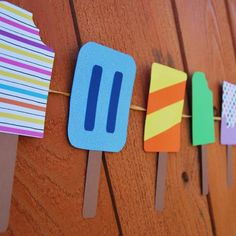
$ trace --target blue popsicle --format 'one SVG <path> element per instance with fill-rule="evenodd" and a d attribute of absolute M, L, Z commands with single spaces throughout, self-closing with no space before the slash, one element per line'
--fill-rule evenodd
<path fill-rule="evenodd" d="M 131 100 L 136 71 L 136 66 L 132 57 L 128 55 L 112 49 L 93 42 L 89 42 L 82 47 L 79 53 L 74 77 L 71 95 L 69 117 L 68 134 L 71 145 L 77 148 L 96 151 L 100 151 L 119 152 L 124 146 L 126 141 L 128 121 Z"/>

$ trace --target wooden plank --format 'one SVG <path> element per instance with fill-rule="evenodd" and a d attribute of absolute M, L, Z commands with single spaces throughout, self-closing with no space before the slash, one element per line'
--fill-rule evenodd
<path fill-rule="evenodd" d="M 235 52 L 236 55 L 236 1 L 234 0 L 226 0 L 226 5 L 228 12 L 229 22 L 232 36 L 233 40 L 233 41 Z"/>
<path fill-rule="evenodd" d="M 210 87 L 214 93 L 214 103 L 216 115 L 220 115 L 221 105 L 221 82 L 224 80 L 235 82 L 236 75 L 235 58 L 228 20 L 224 1 L 210 1 L 200 0 L 196 1 L 180 0 L 176 0 L 176 4 L 180 27 L 187 64 L 190 73 L 197 71 L 201 71 L 205 72 L 209 82 Z M 209 165 L 209 203 L 211 207 L 212 217 L 214 224 L 216 235 L 236 235 L 236 226 L 235 222 L 236 214 L 236 206 L 235 202 L 236 188 L 236 175 L 234 172 L 234 183 L 232 187 L 228 189 L 226 177 L 226 147 L 219 144 L 219 121 L 216 125 L 216 144 L 209 145 L 208 149 L 209 151 L 208 161 Z M 234 169 L 236 166 L 236 161 L 234 160 Z"/>
<path fill-rule="evenodd" d="M 67 119 L 69 100 L 65 97 L 51 94 L 48 103 L 45 138 L 41 140 L 37 139 L 21 137 L 18 148 L 18 153 L 13 194 L 12 206 L 9 231 L 4 235 L 48 235 L 56 236 L 63 235 L 118 235 L 117 228 L 105 175 L 103 169 L 101 176 L 100 195 L 102 199 L 99 203 L 97 217 L 92 220 L 84 220 L 82 217 L 82 208 L 87 152 L 75 149 L 70 146 L 67 137 Z M 65 0 L 43 0 L 39 1 L 23 0 L 11 0 L 10 2 L 14 3 L 32 12 L 34 17 L 35 22 L 41 31 L 40 33 L 45 43 L 51 46 L 56 52 L 56 58 L 52 81 L 51 88 L 63 91 L 69 91 L 71 87 L 75 62 L 78 49 L 69 2 Z"/>
<path fill-rule="evenodd" d="M 181 150 L 179 154 L 171 154 L 168 161 L 167 189 L 165 202 L 166 206 L 164 211 L 158 215 L 154 209 L 154 200 L 157 156 L 153 153 L 146 154 L 143 150 L 143 129 L 145 116 L 143 112 L 131 111 L 127 143 L 123 151 L 117 154 L 106 154 L 106 159 L 122 229 L 124 235 L 212 235 L 211 223 L 206 199 L 200 195 L 199 168 L 196 149 L 191 147 L 189 130 L 190 126 L 188 119 L 184 121 L 182 127 Z M 155 61 L 175 67 L 183 70 L 183 65 L 177 36 L 172 8 L 170 1 L 162 0 L 158 1 L 152 0 L 148 1 L 144 0 L 121 0 L 117 1 L 103 0 L 74 0 L 82 42 L 95 41 L 133 55 L 137 63 L 137 76 L 133 96 L 133 104 L 146 106 L 149 87 L 151 63 Z"/>
<path fill-rule="evenodd" d="M 226 1 L 226 5 L 228 12 L 229 21 L 231 32 L 235 53 L 236 56 L 236 1 L 234 0 L 228 0 Z M 232 155 L 233 161 L 232 168 L 233 168 L 232 170 L 234 177 L 236 174 L 235 175 L 236 170 L 236 148 L 234 147 L 232 147 Z M 236 80 L 235 78 L 231 81 L 235 84 L 236 84 Z M 235 185 L 235 181 L 234 180 L 233 185 Z"/>

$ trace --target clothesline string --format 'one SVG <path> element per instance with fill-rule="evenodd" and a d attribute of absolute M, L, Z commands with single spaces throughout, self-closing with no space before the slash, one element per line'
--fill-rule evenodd
<path fill-rule="evenodd" d="M 61 95 L 68 97 L 70 97 L 70 93 L 66 92 L 59 91 L 50 89 L 49 92 L 50 93 Z M 146 108 L 136 105 L 131 104 L 130 109 L 135 111 L 139 111 L 146 112 Z M 185 118 L 189 118 L 193 117 L 191 115 L 183 114 L 182 117 Z M 214 115 L 214 120 L 217 121 L 221 121 L 221 117 L 215 116 Z"/>

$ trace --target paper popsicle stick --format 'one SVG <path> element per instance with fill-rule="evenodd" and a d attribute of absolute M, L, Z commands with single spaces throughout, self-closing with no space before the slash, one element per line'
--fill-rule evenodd
<path fill-rule="evenodd" d="M 0 160 L 0 233 L 5 232 L 8 226 L 10 208 L 11 202 L 12 190 L 14 174 L 15 165 L 17 149 L 18 137 L 17 135 L 5 134 L 1 134 L 0 132 L 0 153 L 1 151 Z"/>
<path fill-rule="evenodd" d="M 96 216 L 97 203 L 98 199 L 98 193 L 101 167 L 102 159 L 102 152 L 100 151 L 89 151 L 87 167 L 86 179 L 84 196 L 83 215 L 84 218 L 92 218 Z"/>
<path fill-rule="evenodd" d="M 228 186 L 232 186 L 233 181 L 233 177 L 232 162 L 232 146 L 228 145 L 227 146 L 227 180 Z"/>
<path fill-rule="evenodd" d="M 155 209 L 158 211 L 162 211 L 164 207 L 165 188 L 165 184 L 167 169 L 167 165 L 168 153 L 164 152 L 160 152 L 159 154 L 158 163 L 158 167 L 156 183 L 156 188 L 155 205 Z"/>
<path fill-rule="evenodd" d="M 202 177 L 202 193 L 203 195 L 207 195 L 208 193 L 208 165 L 207 150 L 207 146 L 203 145 L 201 147 L 201 161 Z"/>

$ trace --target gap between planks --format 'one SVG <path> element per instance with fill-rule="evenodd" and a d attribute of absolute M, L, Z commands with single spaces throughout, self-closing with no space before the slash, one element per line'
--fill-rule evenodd
<path fill-rule="evenodd" d="M 232 42 L 232 43 L 234 50 L 235 60 L 236 58 L 236 40 L 235 42 L 234 37 L 233 25 L 232 21 L 233 19 L 231 17 L 230 5 L 229 0 L 224 0 L 226 10 L 227 16 L 227 20 L 229 25 L 230 31 Z"/>
<path fill-rule="evenodd" d="M 190 74 L 189 68 L 188 67 L 187 58 L 185 50 L 184 42 L 182 33 L 180 23 L 179 15 L 176 3 L 176 0 L 170 0 L 171 2 L 172 10 L 175 23 L 176 27 L 177 38 L 178 38 L 181 55 L 182 59 L 183 65 L 184 70 L 189 74 Z M 216 229 L 214 215 L 212 209 L 211 199 L 208 194 L 206 197 L 208 209 L 208 213 L 210 218 L 210 222 L 213 235 L 216 235 Z M 191 87 L 191 84 L 187 83 L 187 88 L 186 92 L 188 99 L 188 101 L 191 101 L 191 93 L 189 87 Z M 199 155 L 198 161 L 199 167 L 200 165 L 200 146 L 198 149 L 198 157 Z"/>

